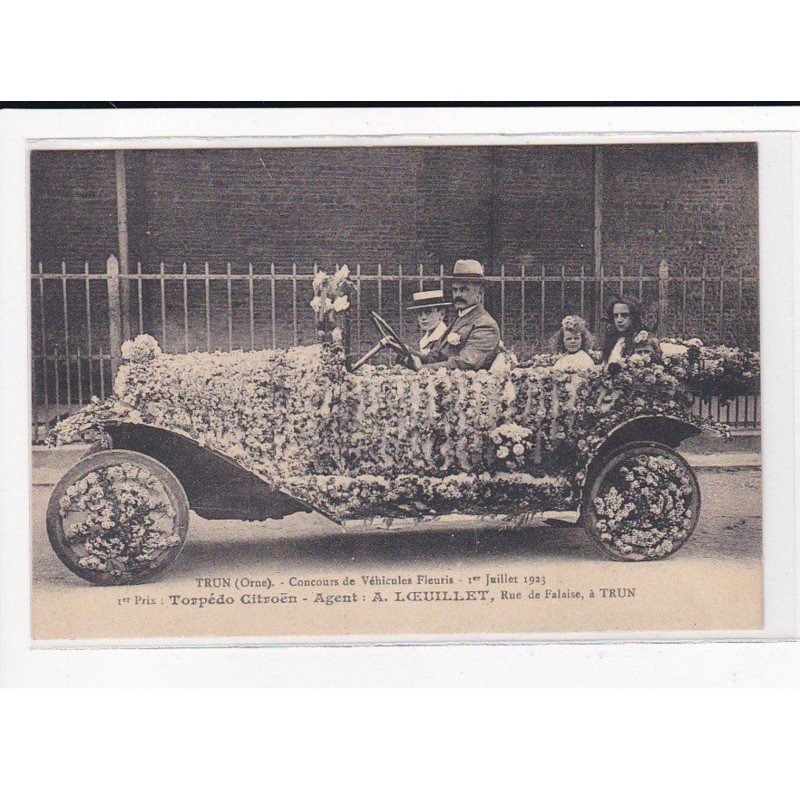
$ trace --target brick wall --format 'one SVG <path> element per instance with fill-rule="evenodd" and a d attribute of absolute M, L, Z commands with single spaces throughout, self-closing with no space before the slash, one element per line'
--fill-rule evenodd
<path fill-rule="evenodd" d="M 59 270 L 63 260 L 70 266 L 82 265 L 87 261 L 95 265 L 104 264 L 109 254 L 117 252 L 115 165 L 113 151 L 32 151 L 30 159 L 31 200 L 31 262 L 37 265 L 41 260 L 46 271 Z"/>
<path fill-rule="evenodd" d="M 457 257 L 478 257 L 495 273 L 503 263 L 509 275 L 527 274 L 574 275 L 593 273 L 594 147 L 347 148 L 129 151 L 127 155 L 130 258 L 149 272 L 162 261 L 171 270 L 187 262 L 190 271 L 201 271 L 206 260 L 216 272 L 230 260 L 236 272 L 251 262 L 258 267 L 343 263 L 383 264 L 387 271 L 453 263 Z M 632 145 L 603 147 L 603 261 L 606 274 L 655 274 L 661 259 L 667 259 L 674 274 L 709 274 L 757 274 L 757 146 L 746 144 L 700 145 Z M 35 152 L 31 156 L 31 261 L 58 270 L 62 260 L 79 269 L 87 259 L 99 271 L 117 244 L 113 153 L 107 152 Z M 699 284 L 690 284 L 684 315 L 683 294 L 676 284 L 671 299 L 673 318 L 662 322 L 662 332 L 694 332 L 706 325 L 718 339 L 758 341 L 757 284 L 726 284 L 720 306 L 718 289 L 709 283 L 706 314 L 699 316 Z M 507 338 L 532 343 L 559 323 L 562 287 L 555 282 L 546 284 L 544 321 L 534 319 L 524 331 L 514 312 L 523 302 L 518 282 L 506 288 Z M 211 297 L 215 347 L 227 345 L 227 292 L 216 282 Z M 205 347 L 202 284 L 192 284 L 191 347 Z M 234 344 L 246 345 L 244 284 L 238 284 L 231 303 L 236 313 Z M 581 298 L 577 281 L 564 285 L 564 304 L 569 311 L 591 310 L 594 301 L 588 289 Z M 169 287 L 170 337 L 180 337 L 182 303 L 177 282 Z M 145 327 L 157 331 L 156 282 L 145 287 Z M 269 344 L 267 296 L 257 297 L 258 345 Z M 528 316 L 537 313 L 543 302 L 538 286 L 529 286 L 524 299 Z M 276 299 L 283 312 L 292 301 L 284 283 Z M 364 307 L 376 305 L 375 284 L 364 289 Z M 383 298 L 388 317 L 399 314 L 390 292 Z M 46 315 L 60 303 L 56 291 L 46 304 Z M 494 292 L 487 305 L 499 313 L 499 293 Z M 652 302 L 655 284 L 647 284 L 642 294 Z"/>
<path fill-rule="evenodd" d="M 605 275 L 635 274 L 641 265 L 644 275 L 655 275 L 662 258 L 666 260 L 672 275 L 719 277 L 758 276 L 757 144 L 726 143 L 661 146 L 613 146 L 603 149 L 603 262 Z M 671 317 L 661 323 L 666 332 L 707 330 L 719 340 L 758 342 L 758 284 L 753 282 L 724 281 L 721 297 L 718 282 L 710 281 L 706 285 L 705 304 L 700 283 L 688 283 L 684 306 L 683 286 L 673 283 L 670 300 Z M 652 283 L 649 300 L 654 300 Z"/>
<path fill-rule="evenodd" d="M 292 263 L 438 263 L 469 255 L 517 269 L 522 262 L 532 271 L 544 266 L 556 275 L 563 263 L 568 274 L 592 268 L 593 151 L 591 147 L 346 148 L 128 151 L 129 232 L 131 260 L 143 262 Z M 603 250 L 608 270 L 637 268 L 640 262 L 651 272 L 663 257 L 678 267 L 718 269 L 720 264 L 752 271 L 757 264 L 756 145 L 738 144 L 604 146 Z M 99 151 L 34 151 L 31 156 L 32 258 L 49 264 L 100 259 L 117 250 L 113 154 Z"/>

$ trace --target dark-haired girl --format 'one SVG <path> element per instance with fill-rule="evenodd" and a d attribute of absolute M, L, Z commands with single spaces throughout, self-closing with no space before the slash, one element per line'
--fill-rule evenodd
<path fill-rule="evenodd" d="M 609 368 L 618 370 L 620 360 L 635 353 L 648 353 L 652 363 L 662 363 L 660 344 L 643 325 L 641 307 L 637 300 L 625 297 L 613 298 L 607 307 L 604 320 L 606 325 L 605 335 L 602 347 L 602 363 Z"/>

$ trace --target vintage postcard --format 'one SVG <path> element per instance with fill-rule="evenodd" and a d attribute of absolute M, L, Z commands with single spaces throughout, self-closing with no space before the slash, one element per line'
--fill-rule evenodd
<path fill-rule="evenodd" d="M 761 292 L 764 145 L 757 135 L 656 137 L 614 141 L 586 135 L 584 140 L 520 138 L 271 139 L 264 143 L 208 139 L 189 143 L 37 141 L 28 145 L 31 500 L 31 638 L 40 644 L 118 641 L 364 641 L 727 636 L 759 637 L 766 628 L 762 480 Z"/>

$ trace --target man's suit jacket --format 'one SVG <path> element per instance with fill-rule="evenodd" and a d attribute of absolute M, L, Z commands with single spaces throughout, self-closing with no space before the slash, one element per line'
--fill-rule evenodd
<path fill-rule="evenodd" d="M 500 332 L 496 322 L 481 305 L 477 305 L 468 312 L 455 320 L 449 328 L 447 334 L 440 339 L 422 359 L 423 364 L 440 364 L 450 369 L 475 370 L 490 368 L 500 349 Z M 459 344 L 450 344 L 448 339 L 455 335 L 459 337 Z"/>

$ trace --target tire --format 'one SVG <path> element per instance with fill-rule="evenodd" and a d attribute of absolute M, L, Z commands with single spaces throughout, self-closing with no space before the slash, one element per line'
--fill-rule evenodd
<path fill-rule="evenodd" d="M 582 504 L 580 522 L 600 552 L 613 559 L 624 561 L 645 561 L 662 559 L 674 553 L 688 541 L 696 527 L 700 512 L 701 500 L 700 488 L 695 473 L 683 457 L 671 448 L 656 442 L 629 443 L 614 452 L 591 474 Z M 651 486 L 649 475 L 657 482 Z"/>
<path fill-rule="evenodd" d="M 189 505 L 184 489 L 173 473 L 157 460 L 137 452 L 124 450 L 106 450 L 86 456 L 71 468 L 54 487 L 47 509 L 47 529 L 50 543 L 61 562 L 76 575 L 91 583 L 99 585 L 125 585 L 142 583 L 151 580 L 169 568 L 179 554 L 187 538 L 189 521 Z M 113 525 L 103 527 L 99 520 L 102 514 Z"/>

